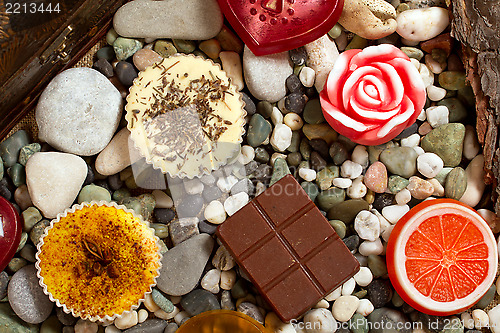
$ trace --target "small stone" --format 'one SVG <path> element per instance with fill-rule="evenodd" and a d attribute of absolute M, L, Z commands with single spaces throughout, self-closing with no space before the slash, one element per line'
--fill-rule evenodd
<path fill-rule="evenodd" d="M 467 186 L 467 175 L 465 170 L 460 167 L 456 167 L 448 173 L 444 187 L 445 189 L 445 197 L 453 199 L 458 200 L 462 197 L 466 190 Z"/>
<path fill-rule="evenodd" d="M 345 223 L 339 220 L 332 220 L 328 222 L 331 223 L 329 224 L 333 227 L 335 231 L 342 240 L 346 235 L 347 229 Z"/>
<path fill-rule="evenodd" d="M 312 87 L 314 84 L 316 74 L 314 70 L 315 69 L 309 68 L 311 67 L 304 66 L 301 70 L 299 76 L 301 83 L 306 87 Z"/>
<path fill-rule="evenodd" d="M 35 324 L 41 323 L 47 319 L 51 313 L 54 305 L 44 293 L 42 288 L 39 284 L 38 278 L 36 275 L 36 270 L 34 265 L 30 265 L 22 268 L 14 274 L 9 284 L 8 289 L 9 302 L 12 308 L 19 317 L 24 321 L 28 323 Z"/>
<path fill-rule="evenodd" d="M 338 134 L 326 123 L 321 123 L 319 124 L 305 124 L 302 128 L 304 135 L 310 140 L 316 139 L 320 139 L 324 140 L 327 144 L 331 144 L 338 138 Z"/>
<path fill-rule="evenodd" d="M 203 41 L 198 45 L 199 49 L 205 53 L 208 57 L 214 60 L 218 58 L 219 58 L 219 54 L 221 53 L 221 47 L 220 42 L 216 39 L 209 39 Z"/>
<path fill-rule="evenodd" d="M 372 213 L 366 210 L 361 210 L 356 216 L 354 222 L 354 227 L 360 238 L 371 241 L 375 241 L 380 235 L 380 223 L 378 218 Z"/>
<path fill-rule="evenodd" d="M 42 146 L 38 143 L 32 143 L 21 148 L 21 149 L 19 153 L 19 163 L 23 166 L 25 166 L 29 158 L 37 152 L 40 152 Z"/>
<path fill-rule="evenodd" d="M 409 180 L 405 178 L 401 177 L 397 175 L 393 175 L 389 177 L 388 182 L 388 189 L 390 193 L 395 194 L 399 192 L 403 189 L 409 184 Z"/>
<path fill-rule="evenodd" d="M 383 217 L 387 219 L 390 223 L 395 224 L 399 221 L 399 219 L 407 213 L 410 209 L 408 205 L 390 205 L 385 207 L 381 210 Z"/>
<path fill-rule="evenodd" d="M 205 209 L 204 213 L 204 217 L 211 223 L 216 224 L 220 224 L 224 222 L 226 218 L 226 213 L 223 205 L 220 201 L 214 200 L 209 203 Z"/>
<path fill-rule="evenodd" d="M 135 326 L 124 331 L 124 333 L 145 333 L 143 332 L 152 333 L 162 333 L 166 332 L 166 329 L 169 324 L 166 320 L 156 319 L 149 319 L 141 323 L 141 320 L 138 320 L 139 324 Z M 140 309 L 139 314 L 139 318 L 141 315 L 141 310 Z M 107 330 L 106 333 L 108 333 Z"/>
<path fill-rule="evenodd" d="M 365 174 L 364 178 L 364 182 L 367 188 L 377 193 L 382 193 L 386 192 L 388 180 L 387 169 L 383 163 L 377 161 L 368 168 Z"/>
<path fill-rule="evenodd" d="M 304 316 L 304 327 L 309 327 L 309 329 L 305 332 L 310 333 L 318 333 L 335 332 L 337 328 L 337 323 L 331 311 L 322 308 L 318 309 L 309 310 Z"/>
<path fill-rule="evenodd" d="M 325 122 L 325 121 L 319 100 L 319 99 L 315 98 L 310 100 L 305 104 L 304 110 L 302 115 L 304 119 L 304 121 L 308 124 L 320 124 Z"/>
<path fill-rule="evenodd" d="M 54 218 L 59 213 L 63 211 L 71 205 L 76 198 L 84 181 L 87 176 L 87 165 L 83 159 L 77 156 L 69 154 L 54 152 L 39 152 L 32 156 L 28 161 L 26 166 L 27 186 L 33 203 L 43 214 L 46 218 Z"/>
<path fill-rule="evenodd" d="M 221 60 L 223 69 L 231 80 L 231 84 L 236 86 L 238 91 L 242 90 L 244 87 L 243 72 L 242 65 L 242 61 L 239 54 L 235 52 L 231 51 L 225 51 L 218 54 Z"/>
<path fill-rule="evenodd" d="M 133 56 L 133 62 L 135 66 L 139 71 L 143 71 L 148 67 L 152 66 L 157 63 L 162 61 L 163 57 L 156 52 L 152 50 L 146 49 L 145 48 L 137 51 Z"/>
<path fill-rule="evenodd" d="M 372 325 L 369 327 L 375 327 L 375 325 L 380 328 L 372 329 L 371 328 L 370 332 L 377 333 L 393 333 L 397 332 L 402 333 L 412 333 L 411 324 L 400 311 L 388 308 L 376 308 L 368 317 L 369 324 Z M 395 327 L 402 327 L 402 329 L 395 330 Z M 393 329 L 386 329 L 390 327 Z M 385 329 L 382 327 L 386 327 Z"/>
<path fill-rule="evenodd" d="M 29 237 L 35 246 L 37 246 L 40 240 L 40 238 L 43 234 L 44 233 L 46 228 L 50 225 L 50 221 L 46 220 L 41 220 L 41 221 L 35 224 L 31 230 L 29 234 Z"/>
<path fill-rule="evenodd" d="M 185 218 L 180 218 L 171 222 L 169 225 L 169 232 L 174 246 L 179 244 L 190 238 L 199 234 L 198 222 L 198 218 L 194 217 L 189 217 Z"/>
<path fill-rule="evenodd" d="M 423 51 L 417 48 L 413 47 L 400 47 L 401 51 L 406 54 L 409 58 L 411 58 L 415 59 L 419 61 L 424 57 L 424 55 Z"/>
<path fill-rule="evenodd" d="M 37 223 L 42 220 L 42 215 L 41 215 L 39 210 L 34 207 L 30 207 L 28 208 L 22 212 L 23 224 L 23 230 L 27 232 L 30 232 Z"/>
<path fill-rule="evenodd" d="M 329 153 L 332 158 L 335 165 L 340 165 L 344 163 L 347 159 L 349 155 L 347 150 L 345 146 L 339 141 L 335 141 L 337 142 L 333 142 L 331 146 L 330 145 Z"/>
<path fill-rule="evenodd" d="M 94 63 L 92 67 L 94 69 L 98 71 L 102 74 L 108 78 L 112 77 L 114 75 L 114 71 L 113 67 L 109 61 L 105 59 L 100 59 Z"/>
<path fill-rule="evenodd" d="M 306 101 L 307 103 L 306 97 L 302 93 L 296 92 L 292 92 L 291 94 L 287 95 L 284 99 L 284 104 L 282 108 L 283 112 L 286 113 L 292 112 L 293 113 L 301 114 L 303 111 L 305 107 Z"/>
<path fill-rule="evenodd" d="M 330 189 L 323 191 L 316 197 L 318 205 L 322 210 L 327 211 L 334 207 L 345 200 L 345 190 L 335 187 L 330 188 Z"/>
<path fill-rule="evenodd" d="M 240 192 L 229 197 L 224 201 L 224 205 L 223 205 L 226 212 L 229 216 L 231 216 L 248 203 L 249 199 L 249 198 L 248 194 L 244 192 Z"/>
<path fill-rule="evenodd" d="M 373 279 L 373 275 L 371 271 L 368 267 L 360 267 L 360 270 L 353 277 L 355 281 L 359 286 L 364 287 L 368 286 L 372 281 Z"/>
<path fill-rule="evenodd" d="M 284 124 L 289 127 L 292 131 L 296 131 L 302 128 L 303 124 L 303 120 L 302 119 L 298 114 L 294 113 L 289 113 L 285 115 L 284 120 Z M 287 150 L 289 148 L 288 146 Z"/>
<path fill-rule="evenodd" d="M 174 45 L 171 41 L 159 40 L 157 42 L 156 40 L 154 47 L 154 51 L 164 58 L 167 58 L 177 53 L 177 50 Z"/>
<path fill-rule="evenodd" d="M 133 310 L 131 311 L 126 311 L 119 317 L 115 319 L 114 324 L 118 329 L 123 330 L 130 328 L 138 324 L 138 316 L 137 311 Z"/>
<path fill-rule="evenodd" d="M 438 78 L 440 86 L 447 90 L 456 90 L 463 89 L 466 85 L 466 76 L 465 72 L 451 71 L 445 71 L 445 72 L 440 73 Z"/>
<path fill-rule="evenodd" d="M 392 288 L 390 284 L 387 280 L 375 279 L 365 288 L 368 292 L 367 297 L 372 303 L 375 308 L 379 308 L 385 305 L 390 302 L 393 294 Z"/>
<path fill-rule="evenodd" d="M 428 40 L 437 36 L 446 29 L 450 21 L 448 12 L 445 8 L 437 7 L 431 7 L 427 8 L 407 10 L 399 13 L 396 18 L 397 24 L 396 32 L 402 37 L 408 41 L 417 42 Z"/>
<path fill-rule="evenodd" d="M 272 185 L 288 174 L 290 174 L 290 171 L 286 162 L 287 161 L 281 158 L 279 158 L 275 160 L 275 161 L 271 178 L 269 185 L 270 186 Z"/>
<path fill-rule="evenodd" d="M 330 220 L 340 220 L 347 224 L 351 224 L 360 211 L 369 209 L 369 204 L 365 200 L 359 199 L 350 199 L 352 200 L 347 200 L 340 203 L 328 211 L 327 218 Z"/>
<path fill-rule="evenodd" d="M 3 162 L 2 169 L 3 171 L 3 165 L 7 168 L 12 166 L 18 161 L 21 149 L 29 144 L 29 140 L 27 132 L 23 130 L 19 130 L 0 143 L 0 156 Z"/>
<path fill-rule="evenodd" d="M 252 318 L 262 324 L 264 324 L 264 317 L 257 306 L 249 302 L 243 302 L 237 306 L 237 311 L 242 313 Z"/>
<path fill-rule="evenodd" d="M 426 109 L 426 118 L 429 124 L 434 128 L 436 128 L 449 122 L 448 118 L 449 114 L 448 108 L 446 106 L 442 105 L 440 106 L 436 106 L 430 107 Z"/>
<path fill-rule="evenodd" d="M 322 90 L 327 80 L 328 75 L 333 68 L 335 62 L 339 55 L 337 47 L 334 41 L 330 40 L 328 36 L 324 35 L 318 39 L 304 46 L 307 53 L 307 66 L 313 69 L 316 74 L 314 86 L 318 92 Z"/>
<path fill-rule="evenodd" d="M 106 189 L 102 187 L 91 184 L 86 186 L 82 188 L 78 197 L 78 203 L 80 204 L 84 202 L 99 201 L 111 201 L 111 196 L 110 192 Z"/>
<path fill-rule="evenodd" d="M 331 187 L 333 183 L 336 179 L 340 179 L 341 178 L 336 178 L 339 174 L 338 167 L 336 167 L 337 172 L 335 173 L 333 170 L 333 166 L 331 167 L 323 168 L 323 169 L 318 172 L 317 171 L 316 179 L 316 183 L 319 187 L 321 190 L 325 190 Z M 351 183 L 351 180 L 349 179 L 349 183 L 346 187 L 338 186 L 338 184 L 333 184 L 338 187 L 345 188 L 349 187 Z"/>
<path fill-rule="evenodd" d="M 358 163 L 348 160 L 346 160 L 342 165 L 340 169 L 340 173 L 342 177 L 351 178 L 349 179 L 354 179 L 358 177 L 362 174 L 363 169 L 361 165 Z"/>
<path fill-rule="evenodd" d="M 138 50 L 142 49 L 143 43 L 138 40 L 130 38 L 119 37 L 113 42 L 113 47 L 117 60 L 120 61 L 124 60 L 134 55 Z"/>
<path fill-rule="evenodd" d="M 155 304 L 159 306 L 162 310 L 168 313 L 170 313 L 174 311 L 174 306 L 170 300 L 166 297 L 159 291 L 157 289 L 153 289 L 151 295 Z"/>
<path fill-rule="evenodd" d="M 332 307 L 332 311 L 333 317 L 337 320 L 341 322 L 347 322 L 352 317 L 356 310 L 359 304 L 359 299 L 354 296 L 341 296 L 336 299 Z"/>
<path fill-rule="evenodd" d="M 240 92 L 242 96 L 242 99 L 245 104 L 245 111 L 246 111 L 248 116 L 252 116 L 257 112 L 257 108 L 256 105 L 252 99 L 246 93 L 242 92 Z"/>
<path fill-rule="evenodd" d="M 119 80 L 123 85 L 127 87 L 132 85 L 134 81 L 135 78 L 137 78 L 138 74 L 132 64 L 126 61 L 122 61 L 118 62 L 115 68 L 116 74 Z"/>
<path fill-rule="evenodd" d="M 465 134 L 465 125 L 458 123 L 449 123 L 451 124 L 446 124 L 434 129 L 422 139 L 421 146 L 426 152 L 433 152 L 441 157 L 445 166 L 455 167 L 461 162 L 464 138 Z"/>
<path fill-rule="evenodd" d="M 15 187 L 18 187 L 24 184 L 25 184 L 26 180 L 25 173 L 25 167 L 18 163 L 15 163 L 15 164 L 7 169 L 7 173 L 9 176 L 12 182 Z"/>
<path fill-rule="evenodd" d="M 212 264 L 217 268 L 222 271 L 227 271 L 233 268 L 236 264 L 236 263 L 233 257 L 232 257 L 224 246 L 220 246 L 212 259 Z"/>
<path fill-rule="evenodd" d="M 353 180 L 351 185 L 347 190 L 346 192 L 348 196 L 352 199 L 360 199 L 364 197 L 367 193 L 367 187 L 364 185 L 363 180 L 363 176 L 361 176 Z"/>
<path fill-rule="evenodd" d="M 311 200 L 311 201 L 315 201 L 316 198 L 319 194 L 320 193 L 318 188 L 314 183 L 308 182 L 303 182 L 302 181 L 301 186 L 308 195 Z"/>
<path fill-rule="evenodd" d="M 176 207 L 177 213 L 179 217 L 193 217 L 198 215 L 201 210 L 203 206 L 203 199 L 198 195 L 194 196 L 190 195 L 187 195 L 177 202 L 176 203 Z"/>
<path fill-rule="evenodd" d="M 477 134 L 473 126 L 469 125 L 466 125 L 466 130 L 464 140 L 463 155 L 466 159 L 471 160 L 479 153 L 480 149 L 480 145 L 478 141 Z"/>
<path fill-rule="evenodd" d="M 466 119 L 467 115 L 468 115 L 467 110 L 460 100 L 456 98 L 445 98 L 437 103 L 438 106 L 445 106 L 448 108 L 449 112 L 449 121 L 450 123 L 457 122 L 462 122 Z"/>
<path fill-rule="evenodd" d="M 417 161 L 417 168 L 420 173 L 424 176 L 428 178 L 434 178 L 442 169 L 444 165 L 443 160 L 437 155 L 433 153 L 425 153 L 418 156 Z"/>
<path fill-rule="evenodd" d="M 247 143 L 253 147 L 257 147 L 263 143 L 267 139 L 270 134 L 272 129 L 271 124 L 267 121 L 259 114 L 254 114 L 251 119 L 247 133 Z"/>
<path fill-rule="evenodd" d="M 198 289 L 191 292 L 182 298 L 181 303 L 183 308 L 190 316 L 194 316 L 206 311 L 215 310 L 220 309 L 220 305 L 217 299 L 213 294 L 208 291 L 200 289 Z"/>
<path fill-rule="evenodd" d="M 275 128 L 271 137 L 270 142 L 273 148 L 278 151 L 282 152 L 284 151 L 290 146 L 291 142 L 292 134 L 292 130 L 287 125 L 283 124 L 276 124 Z"/>
<path fill-rule="evenodd" d="M 434 86 L 435 85 L 431 85 L 426 88 L 427 90 L 427 94 L 428 98 L 432 101 L 437 101 L 435 102 L 442 100 L 446 95 L 447 91 L 443 88 Z"/>
<path fill-rule="evenodd" d="M 460 201 L 474 208 L 480 201 L 485 189 L 484 177 L 485 173 L 483 168 L 484 166 L 484 156 L 481 154 L 475 157 L 469 164 L 466 169 L 467 183 L 467 187 L 465 192 L 460 199 Z"/>
<path fill-rule="evenodd" d="M 416 152 L 411 148 L 407 147 L 391 147 L 393 148 L 388 148 L 382 151 L 380 155 L 380 160 L 387 168 L 390 173 L 401 176 L 405 178 L 408 178 L 415 174 L 417 170 L 416 165 L 416 161 L 418 156 Z"/>
<path fill-rule="evenodd" d="M 103 151 L 101 151 L 97 157 L 95 164 L 96 171 L 102 175 L 113 175 L 119 173 L 127 167 L 138 160 L 140 156 L 137 150 L 129 140 L 130 136 L 130 131 L 126 128 L 122 128 L 113 138 Z"/>
<path fill-rule="evenodd" d="M 160 270 L 160 275 L 157 279 L 157 285 L 160 290 L 169 295 L 176 296 L 181 296 L 190 292 L 199 282 L 205 266 L 208 261 L 214 245 L 213 239 L 208 234 L 203 234 L 194 236 L 171 249 L 163 255 L 162 262 L 162 267 Z"/>
<path fill-rule="evenodd" d="M 405 188 L 396 194 L 395 199 L 397 204 L 400 205 L 404 205 L 410 202 L 412 198 L 411 192 L 407 189 Z M 434 189 L 436 188 L 433 185 Z M 435 193 L 434 191 L 433 194 Z"/>

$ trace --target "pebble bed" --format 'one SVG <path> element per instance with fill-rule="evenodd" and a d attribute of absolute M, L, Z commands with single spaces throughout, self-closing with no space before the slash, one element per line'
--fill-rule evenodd
<path fill-rule="evenodd" d="M 0 326 L 11 332 L 71 333 L 122 332 L 173 333 L 187 319 L 202 312 L 215 309 L 237 310 L 264 324 L 272 332 L 289 333 L 378 332 L 391 333 L 398 324 L 399 332 L 477 332 L 490 324 L 500 324 L 500 307 L 484 312 L 497 293 L 495 284 L 471 311 L 445 318 L 426 315 L 411 308 L 395 293 L 388 278 L 384 256 L 386 243 L 395 224 L 412 207 L 423 200 L 439 197 L 453 198 L 476 208 L 496 234 L 500 229 L 491 207 L 490 191 L 483 182 L 484 160 L 474 127 L 474 96 L 466 81 L 463 66 L 455 51 L 459 47 L 446 30 L 437 37 L 422 43 L 402 40 L 397 33 L 374 41 L 364 39 L 336 25 L 326 38 L 341 51 L 384 43 L 394 44 L 409 56 L 425 82 L 428 98 L 425 108 L 415 123 L 390 142 L 377 146 L 358 145 L 337 134 L 324 120 L 315 85 L 323 72 L 318 54 L 328 55 L 329 49 L 321 44 L 264 57 L 255 57 L 231 31 L 224 27 L 215 39 L 203 40 L 131 39 L 118 36 L 113 29 L 106 36 L 107 45 L 97 52 L 93 68 L 108 77 L 124 99 L 138 71 L 177 52 L 199 55 L 219 63 L 241 90 L 247 114 L 247 129 L 240 153 L 225 167 L 203 177 L 185 181 L 170 178 L 166 189 L 146 190 L 146 180 L 156 177 L 157 173 L 143 164 L 139 166 L 144 172 L 138 178 L 123 152 L 128 138 L 123 117 L 119 119 L 118 132 L 104 150 L 97 155 L 81 153 L 87 167 L 82 170 L 72 154 L 42 155 L 27 165 L 33 153 L 55 151 L 48 143 L 30 142 L 26 132 L 18 131 L 0 144 L 3 160 L 0 164 L 0 195 L 14 203 L 23 217 L 24 229 L 18 251 L 0 276 Z M 37 242 L 56 211 L 71 205 L 60 200 L 77 195 L 76 202 L 99 200 L 115 201 L 133 210 L 148 220 L 162 242 L 163 268 L 157 287 L 141 307 L 112 322 L 98 324 L 73 318 L 51 303 L 42 292 L 33 268 Z M 282 323 L 242 273 L 229 253 L 212 237 L 218 225 L 283 176 L 292 173 L 362 265 L 357 274 L 319 302 L 301 318 L 291 323 Z M 48 205 L 26 190 L 39 186 L 35 174 L 51 174 L 54 196 Z M 407 10 L 443 4 L 439 1 L 391 1 L 399 16 Z M 43 115 L 52 123 L 63 118 L 60 111 Z M 93 133 L 98 138 L 103 133 L 115 132 L 112 124 Z M 50 172 L 62 164 L 69 174 Z M 61 143 L 63 152 L 72 151 L 71 143 Z M 73 82 L 76 87 L 87 82 Z"/>

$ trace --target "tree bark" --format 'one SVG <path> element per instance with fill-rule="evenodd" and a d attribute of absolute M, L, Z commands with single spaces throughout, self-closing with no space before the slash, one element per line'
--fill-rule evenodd
<path fill-rule="evenodd" d="M 477 120 L 476 127 L 479 140 L 482 146 L 485 159 L 485 168 L 486 172 L 485 183 L 493 185 L 493 199 L 497 216 L 500 216 L 500 185 L 500 149 L 498 128 L 500 124 L 500 6 L 500 0 L 451 0 L 450 9 L 452 16 L 452 36 L 462 43 L 462 58 L 466 71 L 467 77 L 473 89 L 475 95 Z"/>

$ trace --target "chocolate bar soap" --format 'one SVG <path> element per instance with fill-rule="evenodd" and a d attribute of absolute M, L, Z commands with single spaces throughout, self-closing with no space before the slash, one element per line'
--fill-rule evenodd
<path fill-rule="evenodd" d="M 322 298 L 341 285 L 359 270 L 359 263 L 344 244 L 326 219 L 292 175 L 287 175 L 254 199 L 218 227 L 217 235 L 277 314 L 285 322 L 301 316 Z"/>

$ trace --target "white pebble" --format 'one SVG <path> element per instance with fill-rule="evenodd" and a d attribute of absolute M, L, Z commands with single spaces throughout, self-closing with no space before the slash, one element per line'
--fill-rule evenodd
<path fill-rule="evenodd" d="M 426 114 L 428 123 L 434 128 L 438 127 L 445 124 L 449 123 L 449 111 L 447 107 L 443 105 L 439 105 L 441 106 L 432 106 L 426 109 Z"/>
<path fill-rule="evenodd" d="M 229 193 L 231 189 L 238 181 L 238 180 L 235 176 L 231 175 L 228 175 L 230 176 L 218 178 L 217 185 L 221 191 L 225 193 Z"/>
<path fill-rule="evenodd" d="M 369 155 L 366 147 L 362 145 L 357 145 L 354 149 L 351 156 L 351 160 L 354 162 L 359 164 L 364 168 L 368 167 L 369 163 Z"/>
<path fill-rule="evenodd" d="M 395 195 L 395 199 L 398 205 L 402 205 L 406 204 L 411 201 L 411 194 L 409 190 L 405 188 L 400 191 Z"/>
<path fill-rule="evenodd" d="M 342 286 L 339 287 L 331 292 L 331 293 L 325 296 L 325 299 L 330 302 L 335 300 L 342 295 Z"/>
<path fill-rule="evenodd" d="M 463 155 L 466 159 L 471 160 L 479 153 L 480 149 L 480 145 L 478 141 L 477 134 L 473 126 L 469 125 L 466 125 L 466 130 L 464 140 L 463 151 Z"/>
<path fill-rule="evenodd" d="M 431 85 L 426 88 L 428 98 L 432 101 L 437 101 L 435 102 L 442 100 L 446 95 L 447 91 L 443 88 L 434 86 L 435 85 Z"/>
<path fill-rule="evenodd" d="M 270 332 L 273 333 L 297 333 L 293 324 L 289 323 L 286 323 L 282 322 L 274 312 L 270 312 L 266 315 L 265 320 L 265 327 L 272 331 Z"/>
<path fill-rule="evenodd" d="M 146 294 L 144 304 L 147 309 L 151 312 L 154 312 L 161 308 L 154 302 L 154 301 L 151 295 L 152 294 Z"/>
<path fill-rule="evenodd" d="M 323 308 L 328 309 L 330 305 L 325 299 L 321 299 L 320 301 L 313 306 L 313 308 Z"/>
<path fill-rule="evenodd" d="M 418 154 L 416 155 L 421 155 L 425 153 L 425 151 L 419 146 L 415 146 L 417 147 L 413 147 L 414 151 Z"/>
<path fill-rule="evenodd" d="M 74 327 L 75 333 L 97 333 L 99 328 L 97 323 L 88 321 L 86 320 L 79 319 L 75 326 Z"/>
<path fill-rule="evenodd" d="M 197 178 L 192 178 L 194 179 L 189 179 L 184 181 L 184 187 L 187 194 L 192 195 L 198 195 L 202 193 L 204 188 L 204 184 Z"/>
<path fill-rule="evenodd" d="M 391 234 L 395 226 L 396 225 L 390 225 L 389 227 L 381 231 L 381 235 L 383 240 L 386 242 L 388 242 Z"/>
<path fill-rule="evenodd" d="M 115 319 L 114 324 L 118 329 L 123 330 L 127 329 L 134 326 L 138 324 L 138 315 L 137 311 L 133 310 L 131 311 L 126 311 L 119 317 Z"/>
<path fill-rule="evenodd" d="M 417 116 L 417 120 L 424 121 L 426 120 L 426 114 L 424 108 L 420 113 L 418 117 Z"/>
<path fill-rule="evenodd" d="M 433 153 L 424 153 L 424 154 L 417 156 L 417 168 L 420 173 L 424 176 L 428 178 L 433 178 L 441 171 L 444 166 L 444 162 L 437 154 Z"/>
<path fill-rule="evenodd" d="M 342 286 L 342 290 L 341 294 L 345 296 L 350 295 L 354 292 L 356 285 L 355 279 L 351 277 L 351 278 L 346 281 Z"/>
<path fill-rule="evenodd" d="M 488 312 L 489 322 L 490 328 L 493 333 L 500 333 L 500 304 L 494 307 L 490 310 Z"/>
<path fill-rule="evenodd" d="M 472 311 L 472 317 L 474 321 L 474 325 L 476 329 L 479 329 L 487 327 L 489 323 L 489 318 L 487 313 L 483 310 L 479 309 L 476 309 Z"/>
<path fill-rule="evenodd" d="M 465 192 L 459 200 L 460 201 L 472 207 L 476 206 L 479 202 L 483 194 L 485 189 L 484 176 L 484 156 L 481 154 L 479 154 L 470 162 L 466 169 L 467 181 L 467 187 Z"/>
<path fill-rule="evenodd" d="M 357 310 L 359 303 L 359 299 L 355 296 L 341 296 L 335 301 L 332 307 L 332 313 L 335 319 L 341 322 L 347 322 Z"/>
<path fill-rule="evenodd" d="M 299 78 L 302 84 L 306 87 L 311 87 L 314 85 L 316 74 L 315 70 L 309 67 L 305 66 L 301 69 L 301 70 L 299 74 Z"/>
<path fill-rule="evenodd" d="M 420 75 L 424 82 L 424 86 L 427 87 L 434 84 L 434 75 L 425 64 L 421 64 L 419 71 Z"/>
<path fill-rule="evenodd" d="M 346 160 L 341 166 L 341 176 L 346 178 L 355 179 L 361 175 L 363 170 L 363 167 L 358 163 L 354 162 L 350 160 Z"/>
<path fill-rule="evenodd" d="M 316 178 L 316 171 L 312 169 L 304 168 L 299 168 L 299 176 L 306 181 L 310 182 L 315 180 Z"/>
<path fill-rule="evenodd" d="M 156 203 L 155 208 L 172 208 L 174 204 L 172 198 L 164 192 L 159 190 L 154 190 L 152 193 L 155 199 Z"/>
<path fill-rule="evenodd" d="M 423 8 L 407 10 L 399 13 L 396 18 L 397 24 L 397 28 L 396 32 L 402 37 L 408 41 L 413 42 L 419 42 L 431 39 L 437 36 L 446 29 L 449 24 L 449 14 L 447 8 L 435 7 L 426 7 L 428 8 Z"/>
<path fill-rule="evenodd" d="M 438 180 L 434 178 L 426 180 L 433 186 L 434 190 L 435 191 L 431 194 L 434 196 L 436 196 L 440 197 L 444 196 L 445 191 L 444 188 Z"/>
<path fill-rule="evenodd" d="M 444 70 L 444 66 L 442 65 L 437 61 L 433 59 L 431 54 L 427 54 L 425 57 L 425 63 L 434 74 L 439 74 Z M 436 100 L 432 99 L 430 99 L 434 101 Z"/>
<path fill-rule="evenodd" d="M 262 193 L 266 190 L 266 185 L 263 183 L 259 181 L 259 183 L 258 181 L 255 187 L 255 196 L 257 196 Z"/>
<path fill-rule="evenodd" d="M 174 318 L 180 311 L 178 307 L 174 307 L 174 309 L 172 312 L 168 313 L 161 309 L 158 310 L 154 312 L 154 315 L 159 318 L 165 320 L 169 320 Z"/>
<path fill-rule="evenodd" d="M 288 126 L 293 131 L 300 130 L 303 126 L 303 121 L 300 115 L 297 114 L 293 112 L 289 112 L 291 113 L 286 114 L 284 118 L 284 124 Z"/>
<path fill-rule="evenodd" d="M 464 312 L 460 315 L 462 323 L 466 329 L 473 329 L 474 327 L 474 321 L 470 313 L 466 312 Z"/>
<path fill-rule="evenodd" d="M 147 320 L 149 315 L 147 310 L 143 309 L 140 309 L 138 312 L 138 323 L 142 323 Z"/>
<path fill-rule="evenodd" d="M 270 141 L 272 147 L 278 151 L 282 152 L 284 151 L 290 146 L 292 137 L 292 130 L 287 126 L 283 124 L 278 124 L 274 129 Z"/>
<path fill-rule="evenodd" d="M 357 215 L 354 221 L 354 227 L 360 238 L 365 240 L 374 241 L 380 236 L 380 224 L 379 220 L 376 215 L 366 210 L 361 210 Z"/>
<path fill-rule="evenodd" d="M 106 333 L 119 333 L 122 331 L 118 329 L 117 330 L 116 326 L 112 325 L 108 326 L 107 326 L 104 331 Z M 147 311 L 143 309 L 143 310 L 146 311 L 147 314 Z M 75 331 L 76 333 L 76 330 Z"/>
<path fill-rule="evenodd" d="M 274 163 L 277 158 L 280 158 L 286 160 L 287 155 L 280 153 L 276 152 L 271 155 L 270 160 L 271 166 L 274 166 Z"/>
<path fill-rule="evenodd" d="M 188 313 L 184 311 L 181 311 L 175 315 L 174 320 L 179 326 L 183 323 L 184 319 L 188 318 L 190 317 Z"/>
<path fill-rule="evenodd" d="M 333 180 L 333 185 L 340 188 L 344 189 L 349 188 L 352 184 L 352 180 L 348 178 L 342 178 L 338 177 Z"/>
<path fill-rule="evenodd" d="M 244 87 L 243 73 L 242 66 L 242 61 L 240 56 L 237 52 L 231 51 L 224 51 L 219 53 L 219 57 L 221 61 L 223 70 L 225 71 L 227 75 L 231 80 L 231 84 L 237 87 L 237 91 L 241 91 Z"/>
<path fill-rule="evenodd" d="M 283 114 L 277 107 L 273 107 L 273 109 L 271 115 L 271 120 L 274 125 L 283 124 L 283 120 L 284 118 Z"/>
<path fill-rule="evenodd" d="M 231 269 L 232 270 L 222 271 L 220 279 L 220 288 L 224 290 L 231 290 L 234 285 L 236 281 L 237 276 L 235 271 Z"/>
<path fill-rule="evenodd" d="M 241 192 L 227 198 L 224 203 L 224 208 L 229 216 L 231 216 L 248 203 L 249 199 L 249 195 L 245 192 Z"/>
<path fill-rule="evenodd" d="M 361 314 L 361 315 L 366 317 L 367 316 L 374 310 L 374 306 L 370 300 L 366 299 L 360 299 L 358 306 L 356 310 L 356 313 Z"/>
<path fill-rule="evenodd" d="M 373 279 L 373 275 L 371 271 L 368 267 L 360 267 L 360 269 L 353 277 L 355 281 L 359 286 L 364 287 L 368 286 L 372 281 Z"/>
<path fill-rule="evenodd" d="M 305 333 L 334 333 L 337 329 L 337 323 L 333 316 L 332 312 L 326 309 L 314 309 L 307 312 L 304 316 L 304 321 Z"/>
<path fill-rule="evenodd" d="M 213 224 L 220 224 L 224 222 L 226 218 L 226 213 L 223 205 L 220 201 L 216 200 L 211 201 L 206 207 L 204 211 L 204 216 L 206 220 Z"/>
<path fill-rule="evenodd" d="M 360 254 L 365 255 L 363 256 L 375 255 L 379 255 L 383 253 L 384 249 L 384 247 L 379 237 L 374 241 L 365 241 L 361 243 L 358 250 Z"/>
<path fill-rule="evenodd" d="M 220 291 L 219 284 L 221 276 L 221 271 L 217 269 L 211 269 L 205 274 L 201 280 L 200 284 L 202 288 L 214 294 L 216 294 Z"/>
<path fill-rule="evenodd" d="M 394 227 L 385 217 L 375 209 L 370 210 L 376 215 L 379 220 L 380 224 L 381 234 L 383 240 L 387 242 L 391 232 Z"/>
<path fill-rule="evenodd" d="M 399 219 L 407 213 L 410 209 L 408 205 L 391 205 L 384 207 L 382 210 L 382 214 L 390 223 L 395 224 L 399 221 Z"/>
<path fill-rule="evenodd" d="M 365 184 L 363 182 L 363 176 L 361 176 L 352 181 L 352 185 L 348 188 L 346 192 L 349 197 L 353 199 L 359 199 L 364 197 L 367 193 L 367 188 Z"/>
<path fill-rule="evenodd" d="M 243 145 L 241 148 L 241 155 L 240 153 L 241 158 L 241 162 L 244 166 L 245 165 L 249 163 L 255 158 L 255 151 L 253 147 L 248 145 Z"/>
<path fill-rule="evenodd" d="M 413 134 L 405 138 L 401 139 L 401 146 L 404 147 L 412 147 L 410 148 L 417 146 L 420 142 L 420 135 L 416 133 Z"/>

